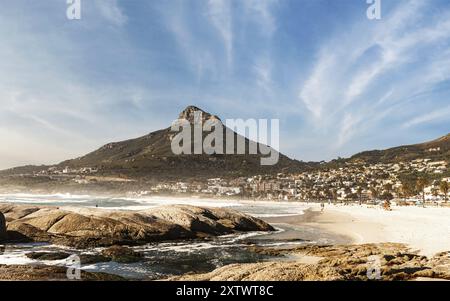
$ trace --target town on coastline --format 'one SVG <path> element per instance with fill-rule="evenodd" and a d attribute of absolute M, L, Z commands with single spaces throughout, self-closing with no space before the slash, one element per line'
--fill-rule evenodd
<path fill-rule="evenodd" d="M 409 161 L 371 164 L 363 161 L 343 161 L 335 160 L 334 165 L 324 164 L 313 170 L 296 173 L 281 173 L 240 177 L 199 179 L 146 181 L 133 179 L 125 176 L 106 176 L 101 174 L 98 169 L 93 167 L 73 168 L 66 167 L 62 168 L 53 167 L 30 174 L 19 174 L 14 177 L 19 178 L 49 179 L 53 181 L 68 183 L 80 187 L 89 187 L 89 185 L 120 184 L 130 189 L 125 191 L 126 196 L 141 197 L 160 195 L 198 196 L 220 198 L 234 198 L 275 201 L 336 202 L 348 203 L 352 202 L 377 204 L 386 202 L 401 205 L 433 205 L 448 206 L 448 190 L 450 179 L 447 162 L 443 160 L 438 161 L 427 158 L 422 158 Z"/>

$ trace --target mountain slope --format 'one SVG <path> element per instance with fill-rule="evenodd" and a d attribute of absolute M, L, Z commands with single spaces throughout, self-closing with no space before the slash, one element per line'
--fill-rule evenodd
<path fill-rule="evenodd" d="M 351 157 L 350 160 L 362 160 L 369 163 L 382 163 L 406 161 L 423 158 L 430 158 L 436 160 L 450 160 L 450 134 L 447 135 L 432 141 L 418 144 L 402 146 L 392 148 L 384 150 L 377 150 L 361 152 Z"/>

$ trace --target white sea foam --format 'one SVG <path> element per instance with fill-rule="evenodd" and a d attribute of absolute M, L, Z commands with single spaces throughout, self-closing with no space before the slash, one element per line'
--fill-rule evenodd
<path fill-rule="evenodd" d="M 156 197 L 138 198 L 129 198 L 130 201 L 134 201 L 146 205 L 150 205 L 150 204 L 155 206 L 166 205 L 183 204 L 197 206 L 222 207 L 238 207 L 243 206 L 242 202 L 231 200 L 222 200 L 210 198 L 205 198 L 183 197 L 166 197 L 154 196 Z"/>
<path fill-rule="evenodd" d="M 292 216 L 303 215 L 304 213 L 304 211 L 300 210 L 300 211 L 293 213 L 289 213 L 273 214 L 269 213 L 255 214 L 251 214 L 255 217 L 261 218 L 268 217 L 285 217 Z"/>
<path fill-rule="evenodd" d="M 277 242 L 265 243 L 261 243 L 260 246 L 265 247 L 279 247 L 295 245 L 305 245 L 306 243 L 310 244 L 314 244 L 316 242 L 312 241 L 307 241 L 309 242 L 301 241 L 287 241 L 285 242 Z"/>
<path fill-rule="evenodd" d="M 26 252 L 17 250 L 13 252 L 9 252 L 5 254 L 1 254 L 0 257 L 0 264 L 7 265 L 27 265 L 36 262 L 35 260 L 29 259 L 29 258 L 25 256 Z"/>

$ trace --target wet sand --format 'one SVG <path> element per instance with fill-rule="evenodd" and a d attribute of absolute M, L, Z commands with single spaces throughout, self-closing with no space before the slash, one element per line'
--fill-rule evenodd
<path fill-rule="evenodd" d="M 332 210 L 324 210 L 323 212 L 318 208 L 312 207 L 304 211 L 303 215 L 272 217 L 264 218 L 265 221 L 275 226 L 278 226 L 286 231 L 273 235 L 272 238 L 281 240 L 286 239 L 302 239 L 320 244 L 360 244 L 370 242 L 387 242 L 383 229 L 382 223 L 371 222 L 354 218 L 352 215 Z"/>
<path fill-rule="evenodd" d="M 368 242 L 384 242 L 385 238 L 383 234 L 383 228 L 382 224 L 358 219 L 349 214 L 327 209 L 322 212 L 319 208 L 310 208 L 305 211 L 305 215 L 302 217 L 293 218 L 287 217 L 280 221 L 291 225 L 306 226 L 316 228 L 330 234 L 345 238 L 347 243 L 358 244 Z"/>
<path fill-rule="evenodd" d="M 259 240 L 269 238 L 272 240 L 283 242 L 300 242 L 325 245 L 332 244 L 349 244 L 354 242 L 354 239 L 350 235 L 331 230 L 321 226 L 323 215 L 321 212 L 311 209 L 306 209 L 302 215 L 297 215 L 273 217 L 267 217 L 262 219 L 275 227 L 284 230 L 275 234 L 263 235 L 254 238 Z"/>
<path fill-rule="evenodd" d="M 305 211 L 303 215 L 289 216 L 267 218 L 263 219 L 273 225 L 287 225 L 297 227 L 301 229 L 314 229 L 316 234 L 322 235 L 322 237 L 330 238 L 331 244 L 360 244 L 370 242 L 378 243 L 381 242 L 388 242 L 385 237 L 382 224 L 358 219 L 349 214 L 329 209 L 322 212 L 319 208 L 310 208 Z M 278 238 L 282 239 L 286 235 L 293 235 L 288 231 L 278 234 Z M 304 235 L 303 231 L 300 230 L 297 235 Z M 315 239 L 312 237 L 303 237 L 306 239 Z"/>

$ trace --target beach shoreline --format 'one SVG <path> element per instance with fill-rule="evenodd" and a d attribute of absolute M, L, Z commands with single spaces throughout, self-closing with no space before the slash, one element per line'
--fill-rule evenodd
<path fill-rule="evenodd" d="M 450 208 L 393 207 L 391 212 L 377 207 L 363 206 L 349 206 L 327 205 L 322 213 L 319 204 L 312 204 L 304 215 L 266 218 L 265 221 L 273 224 L 284 223 L 301 227 L 312 227 L 328 233 L 345 237 L 349 240 L 348 244 L 385 243 L 401 243 L 406 245 L 422 255 L 430 256 L 450 250 Z"/>

